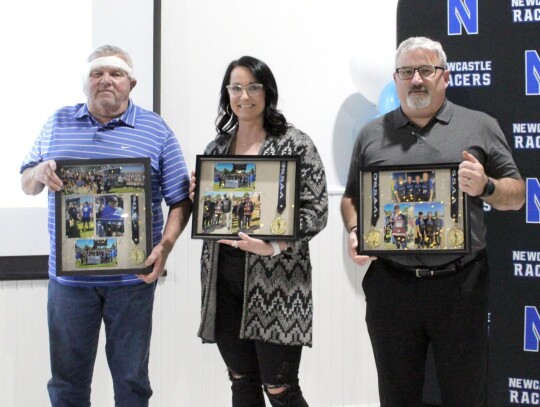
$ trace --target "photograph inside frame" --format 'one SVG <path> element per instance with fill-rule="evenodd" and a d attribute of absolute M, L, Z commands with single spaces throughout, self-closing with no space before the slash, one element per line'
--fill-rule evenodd
<path fill-rule="evenodd" d="M 466 202 L 463 195 L 459 190 L 457 179 L 457 167 L 417 168 L 399 168 L 362 171 L 361 184 L 361 200 L 359 218 L 360 239 L 359 252 L 366 253 L 380 253 L 405 254 L 412 251 L 449 252 L 465 252 L 468 248 L 467 234 Z"/>
<path fill-rule="evenodd" d="M 147 240 L 145 236 L 150 225 L 146 224 L 145 208 L 148 204 L 145 190 L 147 173 L 144 163 L 88 164 L 64 165 L 59 161 L 59 175 L 65 185 L 61 193 L 60 212 L 62 220 L 57 219 L 57 226 L 62 228 L 61 253 L 61 266 L 58 275 L 92 275 L 123 274 L 132 269 L 145 273 L 144 261 L 147 255 Z"/>
<path fill-rule="evenodd" d="M 233 158 L 199 156 L 197 179 L 199 183 L 194 215 L 192 237 L 218 238 L 236 236 L 239 232 L 263 236 L 272 235 L 287 239 L 295 236 L 295 192 L 297 164 L 297 158 L 285 157 L 281 159 L 237 157 Z"/>

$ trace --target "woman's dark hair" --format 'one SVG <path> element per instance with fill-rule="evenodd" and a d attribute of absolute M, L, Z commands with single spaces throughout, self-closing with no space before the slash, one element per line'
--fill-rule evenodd
<path fill-rule="evenodd" d="M 289 126 L 283 114 L 277 110 L 278 92 L 276 81 L 269 67 L 262 61 L 250 56 L 244 56 L 236 60 L 231 62 L 226 71 L 221 85 L 220 98 L 218 110 L 218 116 L 216 120 L 216 129 L 219 135 L 229 134 L 238 124 L 238 118 L 232 111 L 230 104 L 230 96 L 226 87 L 229 83 L 232 70 L 237 67 L 243 67 L 249 70 L 259 83 L 263 84 L 265 93 L 265 104 L 264 121 L 263 126 L 266 132 L 274 136 L 279 136 L 285 133 Z"/>

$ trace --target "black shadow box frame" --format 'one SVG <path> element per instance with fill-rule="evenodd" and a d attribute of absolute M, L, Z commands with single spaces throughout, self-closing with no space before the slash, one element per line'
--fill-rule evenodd
<path fill-rule="evenodd" d="M 299 194 L 297 190 L 300 184 L 300 156 L 254 156 L 250 155 L 232 156 L 220 156 L 198 155 L 196 159 L 196 185 L 192 226 L 192 238 L 217 239 L 238 239 L 238 233 L 243 232 L 263 240 L 296 240 L 299 220 L 298 210 L 299 206 Z"/>
<path fill-rule="evenodd" d="M 149 274 L 153 267 L 146 267 L 144 263 L 152 248 L 152 216 L 150 159 L 146 157 L 139 158 L 70 160 L 57 160 L 57 175 L 63 180 L 64 188 L 55 194 L 56 262 L 56 272 L 58 276 L 139 274 Z"/>
<path fill-rule="evenodd" d="M 358 211 L 358 231 L 359 241 L 357 252 L 364 255 L 406 255 L 414 253 L 419 254 L 464 254 L 470 252 L 469 196 L 460 190 L 458 179 L 459 163 L 446 164 L 367 167 L 360 170 L 359 178 Z"/>

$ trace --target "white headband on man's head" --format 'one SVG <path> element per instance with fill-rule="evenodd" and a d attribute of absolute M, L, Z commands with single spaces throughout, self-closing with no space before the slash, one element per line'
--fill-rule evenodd
<path fill-rule="evenodd" d="M 88 76 L 93 70 L 105 67 L 112 67 L 120 69 L 126 72 L 129 77 L 133 79 L 133 68 L 128 65 L 126 61 L 117 56 L 106 56 L 102 57 L 99 57 L 89 62 L 88 67 Z"/>

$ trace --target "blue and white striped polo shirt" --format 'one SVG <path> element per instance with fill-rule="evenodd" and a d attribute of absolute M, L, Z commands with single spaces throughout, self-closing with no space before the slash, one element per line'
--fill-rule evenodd
<path fill-rule="evenodd" d="M 126 158 L 149 157 L 151 161 L 151 169 L 153 232 L 153 245 L 161 240 L 164 221 L 161 205 L 163 199 L 170 206 L 189 197 L 189 175 L 180 146 L 174 134 L 159 115 L 136 106 L 130 101 L 127 109 L 122 116 L 104 124 L 97 122 L 90 114 L 86 104 L 79 104 L 59 109 L 47 121 L 21 166 L 21 173 L 26 169 L 48 160 Z M 49 276 L 63 284 L 79 286 L 94 286 L 132 284 L 142 282 L 134 275 L 96 276 L 80 276 L 74 277 L 56 276 L 55 235 L 55 193 L 48 192 L 48 228 L 50 241 Z"/>

